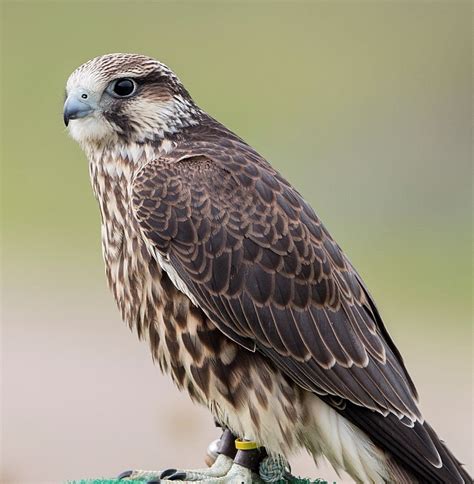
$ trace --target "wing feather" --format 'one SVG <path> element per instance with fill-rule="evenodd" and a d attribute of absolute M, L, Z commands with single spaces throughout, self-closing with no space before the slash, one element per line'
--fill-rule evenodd
<path fill-rule="evenodd" d="M 414 421 L 421 418 L 406 370 L 374 311 L 359 277 L 317 217 L 296 191 L 265 163 L 254 163 L 249 169 L 249 162 L 240 155 L 232 157 L 234 164 L 218 159 L 213 151 L 213 159 L 202 155 L 183 157 L 178 161 L 165 159 L 150 163 L 139 173 L 135 181 L 133 202 L 137 219 L 145 235 L 168 260 L 194 297 L 220 329 L 271 353 L 272 358 L 312 391 L 333 395 L 370 408 L 383 414 L 391 413 Z M 150 180 L 160 184 L 160 190 L 155 190 Z"/>

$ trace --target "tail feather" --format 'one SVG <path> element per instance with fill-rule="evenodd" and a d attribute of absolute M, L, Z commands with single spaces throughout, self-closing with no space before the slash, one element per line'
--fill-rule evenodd
<path fill-rule="evenodd" d="M 390 455 L 386 455 L 386 460 L 387 472 L 391 479 L 387 482 L 393 482 L 399 484 L 419 484 L 420 482 L 418 478 L 411 472 L 401 465 Z"/>
<path fill-rule="evenodd" d="M 372 411 L 347 402 L 344 408 L 335 409 L 360 429 L 364 431 L 377 446 L 390 456 L 394 471 L 404 476 L 404 480 L 393 475 L 394 482 L 413 482 L 413 476 L 419 483 L 437 483 L 462 484 L 473 483 L 472 479 L 465 468 L 453 455 L 427 422 L 415 422 L 412 428 L 403 423 L 395 416 L 390 414 L 385 416 Z"/>
<path fill-rule="evenodd" d="M 451 476 L 449 482 L 459 482 L 472 483 L 473 480 L 461 462 L 456 459 L 456 458 L 448 448 L 444 442 L 437 435 L 433 428 L 425 421 L 424 426 L 435 444 L 442 460 L 443 466 L 450 475 Z"/>

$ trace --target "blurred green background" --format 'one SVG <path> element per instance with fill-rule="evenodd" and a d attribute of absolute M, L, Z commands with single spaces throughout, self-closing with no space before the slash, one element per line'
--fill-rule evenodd
<path fill-rule="evenodd" d="M 19 1 L 1 3 L 2 203 L 2 482 L 58 482 L 65 479 L 112 474 L 133 467 L 201 466 L 205 446 L 217 433 L 207 412 L 194 406 L 153 367 L 145 345 L 128 333 L 106 288 L 100 251 L 98 211 L 90 189 L 87 161 L 77 145 L 69 138 L 62 122 L 63 93 L 68 74 L 87 59 L 108 52 L 135 52 L 151 55 L 165 62 L 178 74 L 199 105 L 253 145 L 304 194 L 366 280 L 418 386 L 425 415 L 462 461 L 472 470 L 472 376 L 471 245 L 472 4 L 468 2 L 364 2 L 262 3 L 92 2 Z M 335 474 L 324 466 L 317 472 L 308 458 L 300 455 L 294 463 L 296 473 L 331 478 Z"/>

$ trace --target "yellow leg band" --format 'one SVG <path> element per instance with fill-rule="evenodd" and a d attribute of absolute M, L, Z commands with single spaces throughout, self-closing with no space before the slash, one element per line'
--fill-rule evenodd
<path fill-rule="evenodd" d="M 236 449 L 241 450 L 252 450 L 257 449 L 260 447 L 256 442 L 252 441 L 247 441 L 237 438 L 235 441 L 235 445 Z"/>

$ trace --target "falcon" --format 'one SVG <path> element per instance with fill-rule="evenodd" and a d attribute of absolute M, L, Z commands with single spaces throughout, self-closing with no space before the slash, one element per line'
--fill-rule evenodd
<path fill-rule="evenodd" d="M 176 75 L 164 64 L 143 55 L 115 53 L 93 58 L 73 72 L 67 82 L 64 120 L 72 138 L 78 142 L 88 158 L 93 191 L 100 207 L 102 244 L 107 279 L 124 321 L 150 344 L 152 355 L 162 370 L 195 401 L 208 407 L 223 432 L 214 466 L 207 470 L 172 470 L 146 474 L 152 481 L 257 482 L 260 462 L 266 456 L 287 458 L 303 447 L 316 459 L 324 455 L 337 470 L 344 470 L 357 482 L 372 483 L 395 482 L 464 483 L 472 479 L 422 416 L 414 384 L 363 280 L 303 197 L 252 147 L 198 107 Z M 124 477 L 138 478 L 140 471 L 124 473 Z"/>

